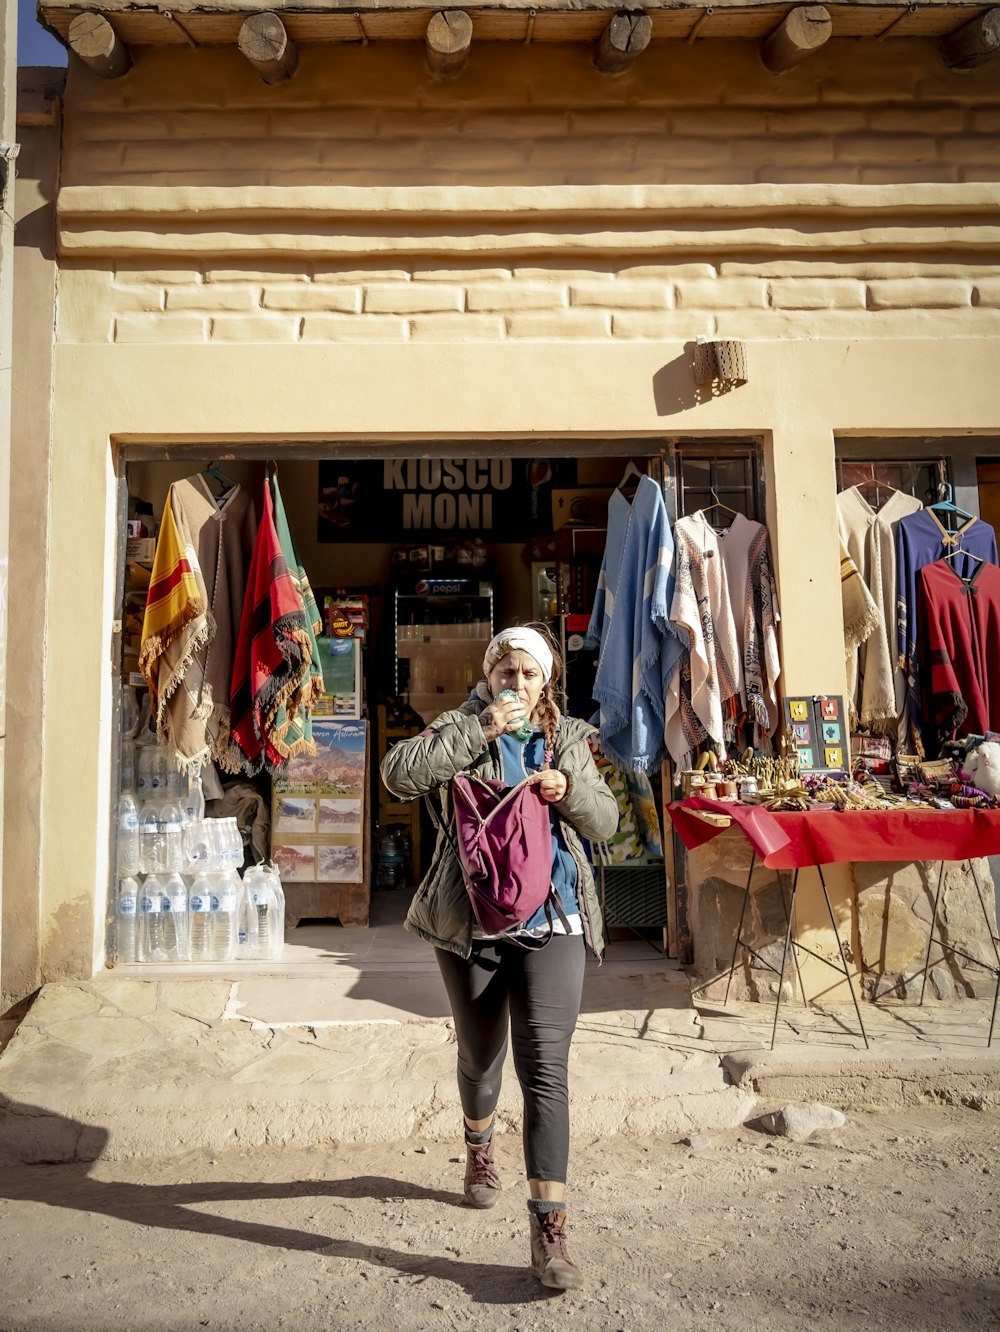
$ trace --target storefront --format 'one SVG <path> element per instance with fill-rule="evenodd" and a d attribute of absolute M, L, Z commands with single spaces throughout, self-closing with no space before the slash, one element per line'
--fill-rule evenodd
<path fill-rule="evenodd" d="M 35 923 L 38 945 L 3 937 L 25 977 L 88 976 L 104 965 L 118 774 L 124 529 L 130 496 L 160 513 L 168 482 L 216 466 L 257 493 L 274 461 L 300 556 L 317 589 L 369 589 L 368 723 L 400 639 L 390 610 L 393 551 L 452 545 L 449 522 L 478 522 L 491 574 L 493 622 L 545 613 L 530 564 L 551 567 L 552 497 L 532 515 L 530 480 L 518 507 L 532 522 L 492 542 L 484 521 L 509 522 L 465 474 L 462 492 L 408 483 L 448 459 L 499 469 L 537 459 L 553 468 L 552 491 L 615 488 L 630 457 L 659 465 L 672 515 L 736 492 L 768 529 L 780 602 L 781 692 L 846 697 L 837 500 L 849 463 L 926 467 L 943 459 L 959 503 L 976 512 L 981 497 L 965 480 L 997 454 L 998 251 L 994 76 L 988 68 L 955 75 L 930 37 L 832 44 L 777 80 L 762 67 L 753 32 L 688 43 L 657 39 L 621 80 L 600 74 L 579 34 L 525 45 L 483 41 L 458 80 L 431 78 L 421 42 L 300 39 L 300 70 L 289 83 L 267 86 L 232 44 L 189 48 L 130 17 L 118 16 L 133 64 L 121 78 L 102 78 L 72 59 L 59 128 L 57 299 L 51 425 L 29 439 L 50 480 L 26 478 L 22 522 L 39 557 L 11 576 L 27 639 L 46 646 L 9 673 L 40 706 L 12 723 L 7 753 L 20 757 L 38 825 L 9 828 L 4 912 Z M 376 540 L 322 541 L 320 517 L 352 466 L 381 469 L 386 496 Z M 692 946 L 732 937 L 726 913 L 688 876 Z M 746 356 L 745 383 L 701 374 L 699 340 L 737 342 Z M 857 887 L 848 869 L 830 880 L 836 908 L 857 933 Z M 375 794 L 369 785 L 367 870 L 374 871 Z M 49 20 L 62 31 L 78 7 L 50 5 Z M 429 517 L 440 525 L 415 541 L 405 523 Z M 671 949 L 687 948 L 675 902 Z M 744 481 L 736 488 L 724 464 L 742 459 Z M 962 16 L 940 6 L 941 33 Z M 664 867 L 668 890 L 684 873 Z"/>

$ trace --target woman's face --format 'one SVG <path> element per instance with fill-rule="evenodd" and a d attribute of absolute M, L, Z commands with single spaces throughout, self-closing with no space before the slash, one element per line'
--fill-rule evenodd
<path fill-rule="evenodd" d="M 504 689 L 513 690 L 525 705 L 526 716 L 532 717 L 544 686 L 544 678 L 542 670 L 535 658 L 522 649 L 513 649 L 496 663 L 487 677 L 491 692 L 494 698 Z"/>

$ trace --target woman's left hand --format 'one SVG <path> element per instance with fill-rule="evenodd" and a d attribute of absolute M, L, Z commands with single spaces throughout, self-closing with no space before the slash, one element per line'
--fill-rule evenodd
<path fill-rule="evenodd" d="M 558 802 L 564 798 L 568 790 L 568 781 L 566 776 L 560 769 L 545 769 L 538 775 L 537 780 L 542 798 L 549 802 Z"/>

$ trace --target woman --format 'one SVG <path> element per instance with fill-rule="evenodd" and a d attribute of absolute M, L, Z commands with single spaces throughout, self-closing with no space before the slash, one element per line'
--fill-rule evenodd
<path fill-rule="evenodd" d="M 523 1145 L 528 1180 L 532 1271 L 547 1288 L 570 1289 L 582 1285 L 582 1274 L 567 1254 L 565 1240 L 565 1188 L 569 1150 L 568 1054 L 580 1007 L 586 944 L 599 956 L 603 953 L 603 927 L 592 871 L 580 839 L 609 839 L 617 827 L 619 807 L 596 768 L 586 739 L 593 729 L 583 721 L 561 716 L 553 698 L 563 667 L 552 641 L 530 626 L 515 626 L 493 637 L 483 661 L 484 678 L 462 708 L 442 714 L 418 736 L 392 746 L 380 766 L 384 784 L 399 799 L 431 793 L 442 802 L 446 826 L 451 820 L 449 780 L 461 771 L 513 785 L 530 776 L 549 805 L 552 834 L 551 880 L 558 910 L 540 908 L 531 919 L 500 936 L 486 936 L 476 926 L 448 828 L 440 831 L 430 869 L 417 891 L 405 922 L 408 929 L 433 944 L 450 1001 L 458 1042 L 458 1079 L 465 1120 L 466 1163 L 465 1201 L 475 1208 L 493 1207 L 501 1188 L 493 1153 L 494 1119 L 510 1028 L 515 1064 L 524 1099 Z M 514 737 L 527 715 L 534 727 L 526 743 Z"/>

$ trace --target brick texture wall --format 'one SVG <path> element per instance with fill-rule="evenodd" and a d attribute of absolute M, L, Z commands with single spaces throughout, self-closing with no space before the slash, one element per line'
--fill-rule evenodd
<path fill-rule="evenodd" d="M 104 83 L 77 67 L 71 74 L 66 103 L 62 184 L 103 187 L 406 186 L 719 185 L 730 191 L 749 185 L 978 185 L 1000 181 L 1000 89 L 990 68 L 961 76 L 945 70 L 933 42 L 837 43 L 781 79 L 767 75 L 750 43 L 657 43 L 623 79 L 606 79 L 591 69 L 587 47 L 480 45 L 461 79 L 441 86 L 427 76 L 420 47 L 412 44 L 304 48 L 299 76 L 284 88 L 267 88 L 233 50 L 142 49 L 128 78 Z M 283 254 L 279 263 L 190 256 L 174 262 L 67 258 L 62 265 L 58 330 L 61 341 L 271 342 L 544 339 L 667 339 L 705 334 L 746 338 L 980 336 L 1000 333 L 1000 252 L 945 243 L 911 254 L 882 243 L 870 252 L 783 257 L 764 242 L 751 253 L 688 250 L 683 262 L 541 257 L 498 263 L 486 246 L 473 259 L 442 263 L 401 258 L 357 265 Z"/>

